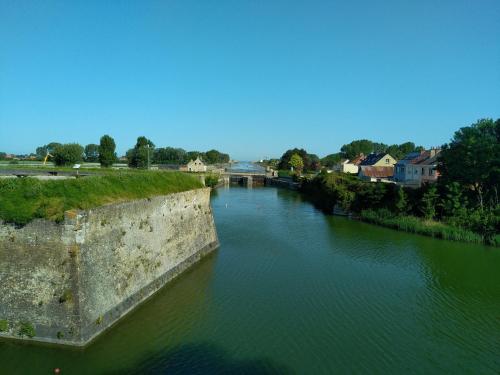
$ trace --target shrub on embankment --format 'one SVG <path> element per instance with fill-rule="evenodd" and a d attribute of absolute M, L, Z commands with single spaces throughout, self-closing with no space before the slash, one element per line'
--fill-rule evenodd
<path fill-rule="evenodd" d="M 123 201 L 146 198 L 180 192 L 203 187 L 200 181 L 195 177 L 180 172 L 164 172 L 139 171 L 108 174 L 99 176 L 91 176 L 75 179 L 42 181 L 32 178 L 0 179 L 0 219 L 5 222 L 23 225 L 36 218 L 43 218 L 59 222 L 63 220 L 65 211 L 73 209 L 89 209 L 105 204 Z"/>
<path fill-rule="evenodd" d="M 474 205 L 473 199 L 467 196 L 467 191 L 459 190 L 460 186 L 456 183 L 425 185 L 418 189 L 403 188 L 394 184 L 364 182 L 355 177 L 338 173 L 322 173 L 312 179 L 303 181 L 302 190 L 313 203 L 330 214 L 335 206 L 341 209 L 345 212 L 349 212 L 362 220 L 392 228 L 409 232 L 422 234 L 434 237 L 459 241 L 478 243 L 484 243 L 496 246 L 500 246 L 500 205 L 494 205 L 481 207 Z"/>

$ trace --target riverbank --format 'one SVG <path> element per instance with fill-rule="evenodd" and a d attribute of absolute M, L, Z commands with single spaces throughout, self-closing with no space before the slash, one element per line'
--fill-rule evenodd
<path fill-rule="evenodd" d="M 94 176 L 88 176 L 83 178 L 52 181 L 42 181 L 31 178 L 0 179 L 0 220 L 19 225 L 24 225 L 36 218 L 42 218 L 58 222 L 64 220 L 64 212 L 73 209 L 88 209 L 107 204 L 137 199 L 149 198 L 160 195 L 182 192 L 203 187 L 202 183 L 194 176 L 178 172 L 129 171 L 119 173 L 115 171 L 106 175 Z"/>
<path fill-rule="evenodd" d="M 462 228 L 455 227 L 433 220 L 426 220 L 412 216 L 392 215 L 386 211 L 363 210 L 356 218 L 362 221 L 405 232 L 423 235 L 435 238 L 463 242 L 479 244 L 484 244 L 483 238 L 478 234 Z M 500 246 L 500 237 L 496 236 L 493 240 L 492 246 Z"/>
<path fill-rule="evenodd" d="M 330 214 L 341 212 L 356 219 L 378 225 L 398 230 L 437 238 L 463 242 L 484 244 L 499 247 L 500 243 L 499 223 L 498 212 L 478 209 L 468 209 L 459 205 L 456 201 L 441 200 L 435 186 L 431 185 L 416 189 L 406 189 L 394 184 L 364 182 L 354 177 L 342 174 L 330 173 L 332 174 L 321 174 L 311 179 L 303 181 L 300 191 L 309 200 L 324 211 Z M 446 211 L 444 207 L 454 205 L 453 211 Z"/>

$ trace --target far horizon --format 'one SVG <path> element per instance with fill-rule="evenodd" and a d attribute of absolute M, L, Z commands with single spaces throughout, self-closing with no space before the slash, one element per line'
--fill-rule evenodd
<path fill-rule="evenodd" d="M 312 3 L 271 1 L 167 2 L 146 1 L 133 3 L 45 2 L 0 2 L 1 67 L 0 84 L 0 151 L 17 154 L 30 154 L 39 146 L 53 142 L 97 143 L 103 134 L 115 137 L 119 156 L 132 148 L 138 136 L 146 136 L 159 147 L 170 146 L 199 151 L 217 149 L 237 160 L 258 160 L 266 157 L 277 158 L 289 148 L 298 147 L 320 156 L 338 152 L 341 146 L 357 139 L 367 139 L 388 144 L 398 144 L 409 141 L 427 148 L 448 142 L 455 131 L 480 119 L 500 117 L 500 22 L 500 2 L 491 0 L 471 2 L 435 1 L 404 2 L 391 0 L 376 3 L 361 1 L 316 1 Z"/>

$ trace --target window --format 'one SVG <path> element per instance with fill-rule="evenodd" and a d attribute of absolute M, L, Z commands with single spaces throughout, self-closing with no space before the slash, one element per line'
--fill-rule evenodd
<path fill-rule="evenodd" d="M 422 175 L 426 174 L 424 172 L 424 168 L 422 168 L 421 173 Z"/>
<path fill-rule="evenodd" d="M 390 159 L 387 158 L 385 161 L 387 165 L 388 164 L 390 163 Z"/>
<path fill-rule="evenodd" d="M 434 170 L 431 168 L 429 168 L 428 173 L 429 176 L 433 176 L 434 174 Z"/>

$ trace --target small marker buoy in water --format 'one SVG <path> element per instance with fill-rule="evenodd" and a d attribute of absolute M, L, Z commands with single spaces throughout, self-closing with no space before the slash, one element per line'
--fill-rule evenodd
<path fill-rule="evenodd" d="M 54 374 L 60 374 L 61 372 L 60 368 L 55 368 L 54 370 Z"/>

